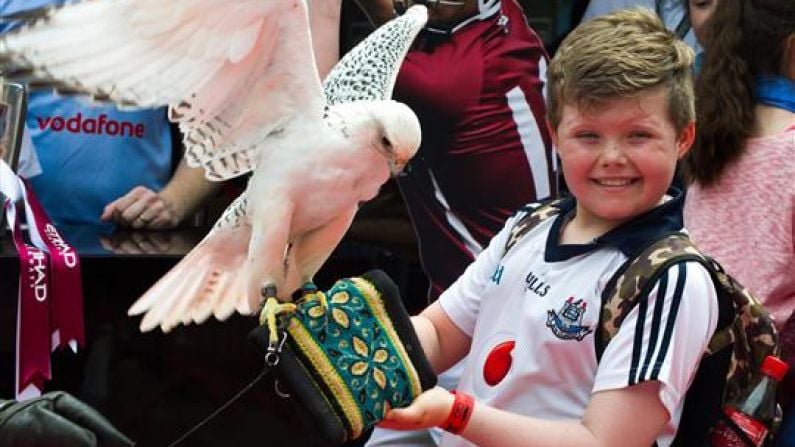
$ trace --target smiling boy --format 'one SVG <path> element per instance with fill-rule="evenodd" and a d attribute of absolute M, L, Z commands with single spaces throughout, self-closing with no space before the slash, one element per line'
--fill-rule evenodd
<path fill-rule="evenodd" d="M 441 441 L 443 446 L 475 445 L 492 446 L 665 446 L 672 444 L 680 420 L 685 395 L 717 322 L 717 300 L 710 276 L 700 264 L 689 262 L 671 265 L 628 315 L 599 359 L 596 354 L 602 289 L 623 263 L 665 235 L 682 231 L 682 193 L 670 187 L 677 161 L 687 152 L 694 139 L 694 111 L 691 79 L 692 51 L 661 24 L 652 11 L 630 10 L 603 16 L 577 27 L 562 44 L 549 69 L 549 120 L 565 177 L 573 196 L 557 204 L 561 213 L 538 224 L 517 240 L 511 230 L 530 210 L 519 212 L 439 300 L 413 320 L 429 361 L 440 372 L 469 352 L 470 359 L 456 394 L 437 388 L 424 392 L 409 408 L 389 411 L 383 425 L 394 429 L 442 426 L 451 432 Z"/>

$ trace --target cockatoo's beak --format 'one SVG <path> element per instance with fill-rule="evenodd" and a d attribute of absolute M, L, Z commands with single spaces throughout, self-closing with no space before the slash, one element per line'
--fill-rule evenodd
<path fill-rule="evenodd" d="M 389 163 L 389 168 L 390 172 L 393 177 L 397 176 L 402 173 L 402 172 L 406 165 L 406 162 L 400 162 L 396 160 L 390 158 Z"/>

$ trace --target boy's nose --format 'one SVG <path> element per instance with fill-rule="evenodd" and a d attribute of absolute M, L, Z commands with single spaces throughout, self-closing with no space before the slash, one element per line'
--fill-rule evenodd
<path fill-rule="evenodd" d="M 620 146 L 616 143 L 608 142 L 604 147 L 602 151 L 600 159 L 603 164 L 626 163 L 626 158 L 624 153 Z"/>

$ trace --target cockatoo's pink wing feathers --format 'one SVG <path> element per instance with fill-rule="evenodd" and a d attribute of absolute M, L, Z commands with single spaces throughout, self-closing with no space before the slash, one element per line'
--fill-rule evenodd
<path fill-rule="evenodd" d="M 235 311 L 246 315 L 253 311 L 246 298 L 242 276 L 252 226 L 239 219 L 239 210 L 246 207 L 246 197 L 240 197 L 230 206 L 210 233 L 174 267 L 131 306 L 128 312 L 131 316 L 146 313 L 140 325 L 142 331 L 147 331 L 159 326 L 165 333 L 179 324 L 201 323 L 212 315 L 219 320 L 225 320 Z"/>
<path fill-rule="evenodd" d="M 305 0 L 118 0 L 110 1 L 87 0 L 57 8 L 38 9 L 38 17 L 17 31 L 0 38 L 0 54 L 17 69 L 5 72 L 8 78 L 21 73 L 37 79 L 39 85 L 49 80 L 57 88 L 89 95 L 96 99 L 136 107 L 169 105 L 171 119 L 178 122 L 186 136 L 186 157 L 191 165 L 205 167 L 209 179 L 222 180 L 250 172 L 257 162 L 257 144 L 268 132 L 295 115 L 321 117 L 325 105 L 313 54 Z"/>

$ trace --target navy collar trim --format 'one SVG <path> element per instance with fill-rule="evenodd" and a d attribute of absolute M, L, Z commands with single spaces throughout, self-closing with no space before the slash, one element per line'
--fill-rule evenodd
<path fill-rule="evenodd" d="M 683 220 L 682 213 L 684 202 L 684 193 L 679 189 L 672 187 L 668 192 L 672 199 L 611 230 L 587 244 L 560 244 L 560 234 L 564 224 L 571 218 L 576 206 L 576 201 L 572 196 L 563 200 L 557 206 L 562 210 L 555 218 L 547 237 L 544 258 L 546 262 L 560 262 L 602 248 L 609 247 L 616 248 L 629 258 L 634 258 L 645 248 L 665 236 L 683 231 Z"/>

